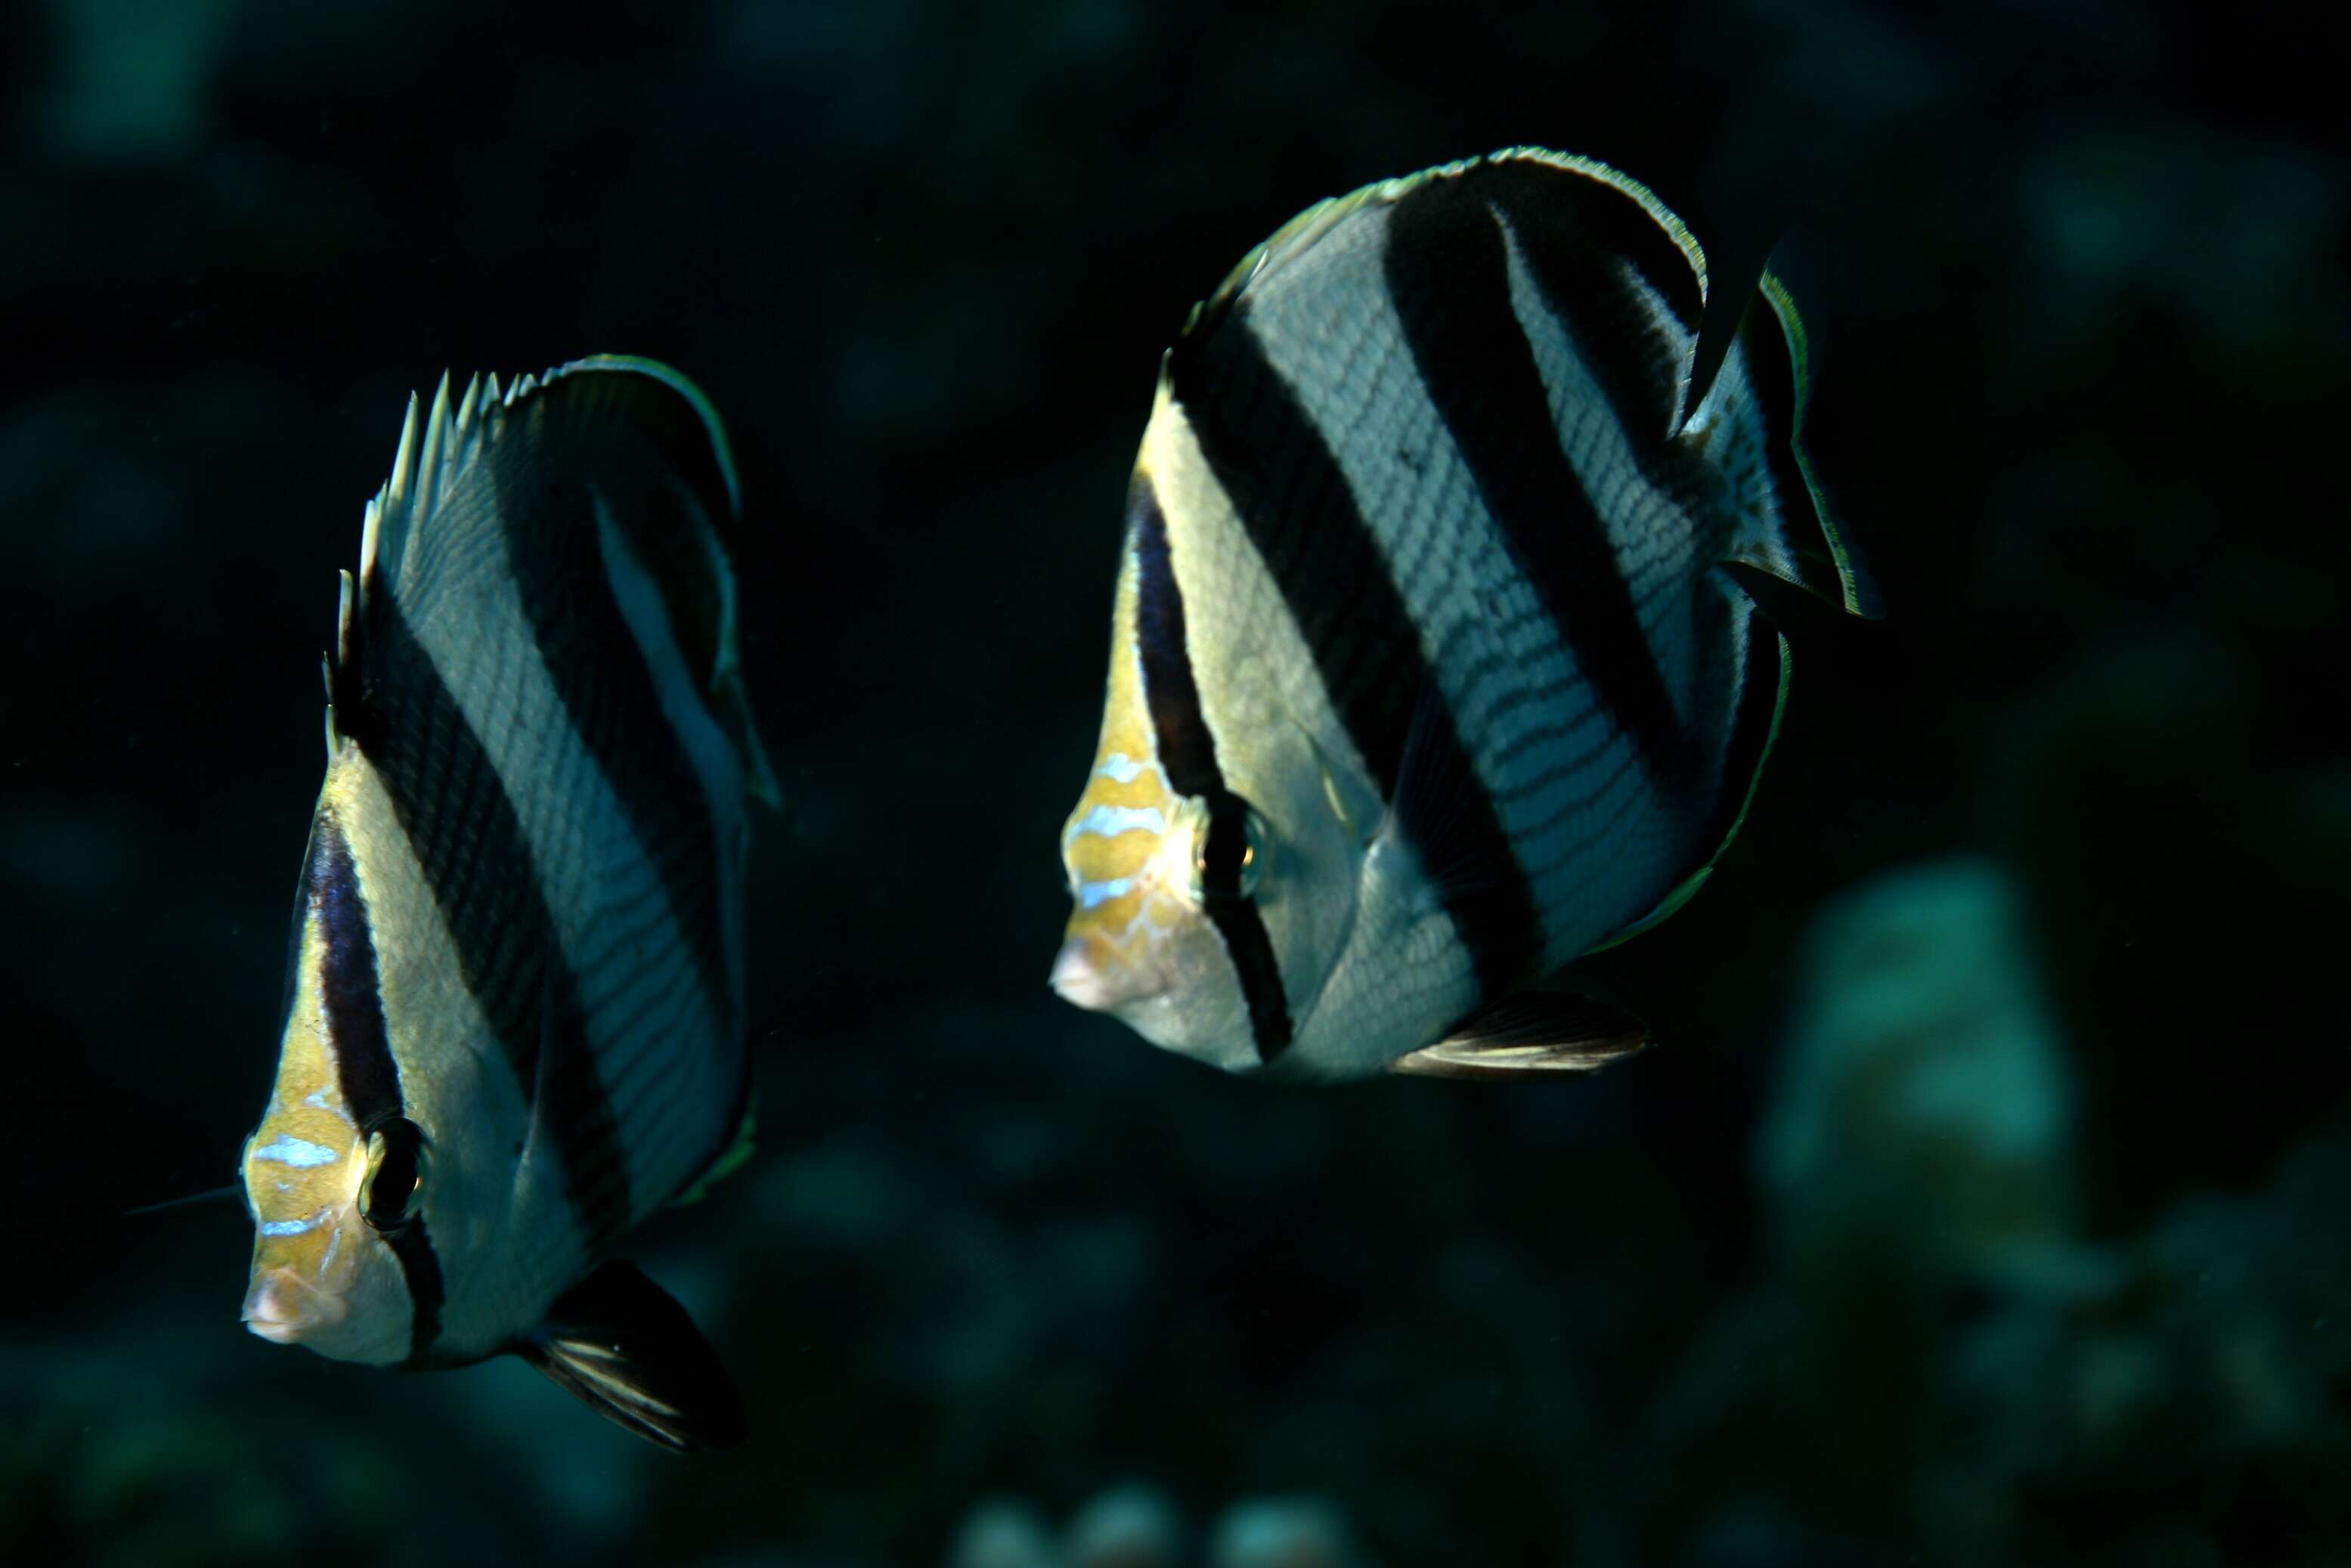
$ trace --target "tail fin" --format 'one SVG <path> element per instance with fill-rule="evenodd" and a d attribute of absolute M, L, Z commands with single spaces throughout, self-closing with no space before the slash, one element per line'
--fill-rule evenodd
<path fill-rule="evenodd" d="M 1876 620 L 1884 614 L 1883 601 L 1865 562 L 1840 534 L 1801 444 L 1809 382 L 1807 338 L 1793 302 L 1780 281 L 1766 270 L 1747 303 L 1724 361 L 1677 439 L 1702 444 L 1710 459 L 1730 471 L 1744 517 L 1727 550 L 1729 559 L 1794 585 L 1857 616 Z"/>

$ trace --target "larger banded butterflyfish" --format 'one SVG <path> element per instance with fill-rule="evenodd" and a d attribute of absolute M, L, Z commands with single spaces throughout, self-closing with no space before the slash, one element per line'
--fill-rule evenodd
<path fill-rule="evenodd" d="M 740 508 L 737 481 L 715 410 L 684 377 L 647 360 L 601 357 L 512 383 L 474 381 L 454 402 L 446 377 L 423 418 L 413 397 L 390 480 L 367 506 L 357 575 L 343 575 L 339 633 L 328 664 L 328 764 L 298 881 L 276 1086 L 243 1155 L 244 1188 L 257 1230 L 243 1316 L 253 1333 L 342 1360 L 410 1368 L 450 1367 L 511 1352 L 629 1429 L 673 1448 L 729 1446 L 744 1430 L 740 1402 L 716 1355 L 676 1301 L 610 1250 L 635 1225 L 748 1152 L 742 910 L 750 800 L 776 798 L 740 680 L 729 544 Z"/>
<path fill-rule="evenodd" d="M 1742 818 L 1786 695 L 1789 650 L 1742 584 L 1742 571 L 1786 580 L 1855 614 L 1875 614 L 1874 593 L 1829 517 L 1802 447 L 1806 340 L 1786 290 L 1767 273 L 1704 334 L 1708 272 L 1689 230 L 1641 184 L 1589 160 L 1520 148 L 1377 184 L 1306 210 L 1251 253 L 1191 318 L 1165 360 L 1128 494 L 1105 707 L 1091 775 L 1060 839 L 1073 908 L 1050 980 L 1066 999 L 1114 1014 L 1155 1043 L 1238 1072 L 1344 1080 L 1390 1070 L 1525 1079 L 1599 1065 L 1645 1043 L 1639 1019 L 1544 985 L 1562 964 L 1663 920 L 1703 882 Z"/>

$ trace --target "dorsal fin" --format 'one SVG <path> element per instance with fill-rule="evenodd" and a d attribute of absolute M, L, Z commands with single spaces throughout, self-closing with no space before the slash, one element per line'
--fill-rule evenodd
<path fill-rule="evenodd" d="M 741 491 L 729 442 L 715 408 L 693 382 L 669 366 L 637 356 L 594 354 L 537 375 L 524 374 L 502 391 L 496 374 L 470 379 L 452 411 L 448 374 L 442 376 L 429 410 L 420 418 L 418 399 L 411 394 L 392 474 L 366 511 L 359 579 L 361 593 L 394 586 L 410 559 L 417 522 L 430 516 L 482 451 L 504 436 L 511 418 L 569 382 L 577 385 L 598 374 L 643 377 L 669 390 L 688 408 L 707 446 L 697 461 L 717 483 L 709 511 L 714 528 L 731 537 L 739 526 Z M 693 454 L 678 451 L 682 465 L 698 465 Z"/>
<path fill-rule="evenodd" d="M 453 400 L 450 377 L 443 375 L 428 410 L 411 395 L 392 473 L 365 509 L 359 570 L 343 605 L 329 679 L 330 698 L 340 708 L 360 697 L 366 626 L 372 606 L 387 597 L 401 599 L 434 522 L 481 464 L 524 443 L 523 461 L 559 427 L 575 434 L 601 420 L 622 419 L 654 444 L 706 524 L 693 545 L 647 552 L 646 566 L 663 585 L 680 641 L 697 665 L 714 712 L 738 745 L 751 794 L 774 805 L 780 796 L 743 693 L 737 647 L 737 612 L 729 549 L 740 531 L 741 488 L 727 438 L 713 405 L 688 379 L 657 361 L 601 354 L 517 380 L 502 389 L 497 375 L 473 378 Z"/>
<path fill-rule="evenodd" d="M 1522 144 L 1371 183 L 1342 196 L 1325 199 L 1303 210 L 1242 257 L 1214 291 L 1189 312 L 1175 352 L 1181 355 L 1186 342 L 1209 337 L 1253 283 L 1280 270 L 1304 255 L 1351 215 L 1365 207 L 1394 204 L 1430 183 L 1463 177 L 1485 169 L 1519 165 L 1559 172 L 1606 187 L 1637 206 L 1681 255 L 1677 267 L 1687 266 L 1693 298 L 1702 298 L 1706 285 L 1706 255 L 1690 230 L 1645 185 L 1600 161 Z"/>
<path fill-rule="evenodd" d="M 1432 182 L 1552 171 L 1602 186 L 1632 205 L 1567 199 L 1527 204 L 1515 214 L 1520 221 L 1564 225 L 1543 244 L 1576 252 L 1579 267 L 1600 256 L 1655 293 L 1657 323 L 1671 334 L 1694 334 L 1679 378 L 1656 412 L 1665 430 L 1695 453 L 1739 469 L 1752 462 L 1770 479 L 1748 527 L 1729 546 L 1729 556 L 1866 618 L 1882 614 L 1881 601 L 1865 566 L 1834 524 L 1801 443 L 1810 377 L 1808 339 L 1785 287 L 1761 265 L 1769 255 L 1733 255 L 1731 270 L 1709 276 L 1707 254 L 1683 222 L 1644 184 L 1599 162 L 1531 147 L 1517 147 L 1376 183 L 1309 207 L 1249 252 L 1188 318 L 1164 374 L 1179 378 L 1184 361 L 1257 289 L 1263 288 L 1364 208 L 1395 204 Z M 1636 356 L 1613 351 L 1592 361 L 1595 373 L 1635 375 Z M 1739 424 L 1753 442 L 1717 443 L 1723 423 Z M 1638 398 L 1619 396 L 1620 407 L 1638 407 Z M 1626 379 L 1624 391 L 1644 392 L 1636 380 Z"/>
<path fill-rule="evenodd" d="M 1751 486 L 1746 525 L 1729 548 L 1728 559 L 1796 586 L 1858 617 L 1881 618 L 1884 603 L 1864 560 L 1841 535 L 1802 444 L 1810 384 L 1809 341 L 1793 302 L 1780 280 L 1766 270 L 1745 302 L 1736 333 L 1719 369 L 1675 438 L 1738 471 L 1759 467 L 1769 486 Z M 1725 431 L 1738 431 L 1747 438 L 1747 445 Z"/>

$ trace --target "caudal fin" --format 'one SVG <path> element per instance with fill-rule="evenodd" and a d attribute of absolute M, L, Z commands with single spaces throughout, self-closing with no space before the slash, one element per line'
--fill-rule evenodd
<path fill-rule="evenodd" d="M 1876 619 L 1885 612 L 1876 583 L 1857 551 L 1844 539 L 1813 473 L 1802 442 L 1809 387 L 1808 341 L 1800 317 L 1783 285 L 1767 270 L 1748 300 L 1720 368 L 1677 438 L 1698 447 L 1729 476 L 1742 503 L 1742 523 L 1728 549 L 1729 559 L 1789 582 L 1857 616 Z"/>

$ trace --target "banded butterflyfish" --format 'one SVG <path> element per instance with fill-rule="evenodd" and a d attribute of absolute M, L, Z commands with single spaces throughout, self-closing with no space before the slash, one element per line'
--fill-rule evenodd
<path fill-rule="evenodd" d="M 512 383 L 470 382 L 454 404 L 446 377 L 422 419 L 412 397 L 391 479 L 367 507 L 357 575 L 343 574 L 339 634 L 328 664 L 328 764 L 298 885 L 276 1087 L 243 1156 L 244 1188 L 257 1230 L 243 1316 L 253 1333 L 342 1360 L 413 1368 L 449 1367 L 515 1353 L 625 1427 L 672 1448 L 729 1446 L 744 1432 L 740 1403 L 716 1356 L 676 1302 L 611 1249 L 636 1224 L 748 1153 L 742 917 L 749 800 L 776 800 L 740 679 L 729 543 L 740 511 L 737 481 L 716 412 L 686 379 L 652 361 L 600 356 Z"/>
<path fill-rule="evenodd" d="M 1741 582 L 1779 578 L 1855 614 L 1876 614 L 1875 592 L 1831 519 L 1802 449 L 1806 338 L 1786 290 L 1766 272 L 1703 332 L 1709 277 L 1698 241 L 1644 186 L 1590 160 L 1520 148 L 1377 184 L 1310 208 L 1250 253 L 1190 319 L 1165 361 L 1127 497 L 1105 707 L 1091 776 L 1060 840 L 1073 908 L 1050 982 L 1067 1000 L 1113 1014 L 1156 1044 L 1235 1071 L 1332 1081 L 1396 1071 L 1524 1080 L 1604 1064 L 1646 1041 L 1640 1019 L 1543 985 L 1564 963 L 1662 921 L 1699 886 L 1741 821 L 1786 696 L 1789 649 Z"/>

